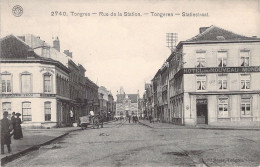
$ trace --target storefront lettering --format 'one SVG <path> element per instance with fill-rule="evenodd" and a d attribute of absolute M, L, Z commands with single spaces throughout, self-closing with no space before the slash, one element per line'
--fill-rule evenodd
<path fill-rule="evenodd" d="M 182 71 L 177 73 L 178 75 L 183 74 L 193 74 L 210 73 L 235 73 L 252 72 L 260 72 L 260 66 L 254 66 L 252 67 L 219 67 L 203 68 L 186 68 L 182 69 Z"/>
<path fill-rule="evenodd" d="M 21 97 L 54 97 L 57 95 L 53 94 L 49 94 L 37 93 L 31 93 L 23 94 L 16 93 L 12 94 L 0 94 L 0 97 L 8 98 Z"/>

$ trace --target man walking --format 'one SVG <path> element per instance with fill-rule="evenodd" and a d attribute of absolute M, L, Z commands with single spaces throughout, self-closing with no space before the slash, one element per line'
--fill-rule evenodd
<path fill-rule="evenodd" d="M 8 114 L 9 113 L 5 111 L 3 114 L 3 118 L 4 117 L 1 121 L 1 154 L 4 154 L 4 145 L 7 145 L 8 153 L 12 152 L 11 151 L 11 146 L 10 148 L 11 141 L 11 137 L 10 133 L 13 129 L 11 121 L 7 118 Z"/>

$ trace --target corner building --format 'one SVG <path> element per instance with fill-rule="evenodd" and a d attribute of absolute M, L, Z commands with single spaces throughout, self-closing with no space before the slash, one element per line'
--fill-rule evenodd
<path fill-rule="evenodd" d="M 200 34 L 186 41 L 182 41 L 177 45 L 176 49 L 169 58 L 170 70 L 169 77 L 170 88 L 169 92 L 170 100 L 170 109 L 172 122 L 178 124 L 189 125 L 204 124 L 230 126 L 259 126 L 260 124 L 260 64 L 260 39 L 255 37 L 248 37 L 242 36 L 215 26 L 205 27 L 200 28 Z"/>

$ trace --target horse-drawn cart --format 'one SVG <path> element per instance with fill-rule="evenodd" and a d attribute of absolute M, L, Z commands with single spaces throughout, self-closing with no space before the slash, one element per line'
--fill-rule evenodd
<path fill-rule="evenodd" d="M 81 128 L 81 129 L 85 129 L 90 125 L 92 125 L 92 128 L 99 128 L 99 127 L 101 123 L 101 127 L 102 129 L 103 125 L 101 121 L 103 121 L 99 118 L 101 117 L 97 115 L 92 116 L 89 115 L 85 116 L 79 117 L 80 122 L 79 125 Z"/>

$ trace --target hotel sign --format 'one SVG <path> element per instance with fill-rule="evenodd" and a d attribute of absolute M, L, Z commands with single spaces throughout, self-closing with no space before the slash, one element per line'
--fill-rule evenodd
<path fill-rule="evenodd" d="M 177 77 L 183 74 L 197 74 L 214 73 L 245 73 L 260 72 L 260 66 L 251 66 L 249 67 L 217 67 L 199 68 L 184 68 L 180 70 L 180 71 L 175 74 L 175 77 Z"/>

